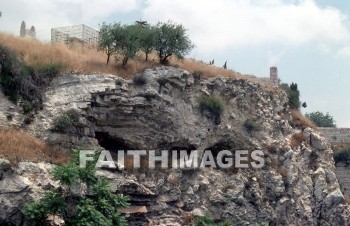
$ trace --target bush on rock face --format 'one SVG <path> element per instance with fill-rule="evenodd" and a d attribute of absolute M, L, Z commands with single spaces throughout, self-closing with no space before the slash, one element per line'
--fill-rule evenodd
<path fill-rule="evenodd" d="M 247 119 L 244 124 L 244 126 L 249 133 L 256 131 L 260 131 L 261 130 L 261 126 L 258 124 L 259 123 L 251 119 Z"/>
<path fill-rule="evenodd" d="M 147 84 L 147 78 L 143 75 L 135 75 L 133 78 L 133 83 L 136 85 L 141 86 Z"/>
<path fill-rule="evenodd" d="M 50 83 L 52 79 L 62 71 L 65 65 L 57 64 L 50 64 L 42 65 L 36 68 L 31 66 L 25 65 L 16 54 L 9 49 L 0 44 L 0 83 L 2 86 L 4 93 L 13 103 L 17 104 L 20 99 L 26 102 L 23 107 L 24 113 L 28 113 L 33 110 L 42 107 L 42 95 L 47 87 Z"/>
<path fill-rule="evenodd" d="M 218 98 L 213 96 L 202 96 L 199 100 L 199 107 L 202 114 L 208 116 L 213 119 L 216 124 L 219 124 L 220 122 L 220 118 L 224 110 L 224 104 L 221 99 Z M 209 115 L 204 114 L 208 111 Z"/>
<path fill-rule="evenodd" d="M 23 207 L 22 212 L 27 220 L 38 225 L 44 225 L 45 222 L 49 215 L 57 215 L 63 218 L 66 225 L 87 225 L 116 226 L 126 225 L 126 220 L 120 213 L 118 209 L 128 207 L 128 197 L 120 194 L 114 194 L 109 186 L 108 182 L 104 179 L 96 176 L 95 166 L 98 156 L 94 156 L 96 161 L 89 161 L 84 169 L 79 166 L 79 151 L 76 150 L 70 162 L 65 165 L 57 166 L 53 169 L 53 176 L 61 185 L 61 189 L 53 189 L 45 193 L 43 197 L 39 200 L 27 203 Z M 82 189 L 80 194 L 73 194 L 70 187 L 75 184 L 86 184 L 89 194 L 82 194 Z"/>
<path fill-rule="evenodd" d="M 53 124 L 53 128 L 51 128 L 55 131 L 64 132 L 68 133 L 67 132 L 71 131 L 74 127 L 78 125 L 79 121 L 79 113 L 78 111 L 74 109 L 71 109 L 67 111 L 60 115 L 55 118 Z"/>

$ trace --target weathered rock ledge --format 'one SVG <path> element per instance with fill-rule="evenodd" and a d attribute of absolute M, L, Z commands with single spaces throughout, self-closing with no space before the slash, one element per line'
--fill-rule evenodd
<path fill-rule="evenodd" d="M 260 149 L 264 151 L 265 166 L 261 169 L 241 169 L 229 171 L 209 168 L 193 170 L 171 170 L 134 172 L 105 170 L 98 172 L 110 180 L 112 186 L 115 191 L 130 195 L 133 207 L 125 212 L 130 218 L 130 225 L 181 225 L 183 218 L 190 214 L 199 215 L 208 213 L 216 219 L 228 219 L 239 225 L 249 225 L 257 223 L 268 225 L 346 225 L 350 223 L 350 208 L 346 205 L 334 172 L 335 169 L 330 146 L 315 130 L 291 128 L 286 95 L 277 88 L 265 89 L 259 85 L 249 81 L 216 77 L 209 80 L 197 80 L 185 71 L 170 67 L 161 67 L 153 69 L 147 69 L 143 74 L 147 80 L 147 84 L 141 86 L 111 75 L 68 75 L 56 78 L 45 95 L 44 108 L 36 116 L 28 130 L 45 140 L 70 147 L 94 148 L 101 147 L 114 151 L 119 149 L 176 150 L 211 150 L 215 152 L 222 150 Z M 23 220 L 18 209 L 22 206 L 24 201 L 36 198 L 48 187 L 55 185 L 47 174 L 52 165 L 44 164 L 21 163 L 17 168 L 11 167 L 3 159 L 0 164 L 0 219 L 5 223 L 22 224 Z M 81 114 L 79 126 L 69 134 L 55 133 L 51 131 L 53 119 L 68 109 L 76 109 Z M 198 99 L 203 95 L 217 96 L 224 102 L 225 110 L 218 120 L 213 120 L 209 112 L 200 111 Z M 248 132 L 244 125 L 248 119 L 260 125 L 261 131 Z M 293 134 L 304 134 L 304 139 L 297 145 L 291 145 Z M 20 117 L 15 117 L 11 124 L 21 124 Z"/>

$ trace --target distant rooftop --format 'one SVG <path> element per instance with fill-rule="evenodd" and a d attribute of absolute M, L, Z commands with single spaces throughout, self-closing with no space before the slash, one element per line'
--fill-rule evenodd
<path fill-rule="evenodd" d="M 68 44 L 74 40 L 74 41 L 78 41 L 83 43 L 84 44 L 97 44 L 98 42 L 99 32 L 96 30 L 86 25 L 82 24 L 78 25 L 77 25 L 62 27 L 52 28 L 51 31 L 51 43 L 59 43 L 59 42 Z"/>

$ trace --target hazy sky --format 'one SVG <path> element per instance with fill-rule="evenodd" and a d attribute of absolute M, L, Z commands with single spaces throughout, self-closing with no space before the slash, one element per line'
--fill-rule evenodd
<path fill-rule="evenodd" d="M 83 23 L 96 28 L 103 22 L 113 22 L 132 23 L 136 20 L 142 19 L 152 23 L 170 20 L 181 23 L 187 28 L 191 39 L 196 45 L 190 56 L 200 60 L 208 61 L 214 59 L 217 66 L 222 66 L 227 59 L 228 67 L 239 72 L 263 76 L 267 76 L 271 65 L 278 67 L 279 75 L 283 82 L 296 82 L 301 92 L 302 101 L 306 101 L 308 106 L 303 112 L 319 111 L 328 112 L 333 115 L 339 127 L 350 127 L 350 2 L 346 0 L 199 0 L 51 0 L 0 0 L 0 10 L 2 14 L 0 21 L 0 30 L 19 35 L 21 21 L 25 20 L 28 27 L 35 25 L 39 40 L 50 41 L 50 28 Z"/>

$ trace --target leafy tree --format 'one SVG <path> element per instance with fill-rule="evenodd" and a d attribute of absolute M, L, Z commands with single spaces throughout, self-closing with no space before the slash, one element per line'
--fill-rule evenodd
<path fill-rule="evenodd" d="M 317 112 L 306 113 L 305 116 L 311 120 L 316 126 L 321 127 L 336 127 L 336 123 L 334 119 L 328 112 L 325 114 L 319 111 L 315 111 Z"/>
<path fill-rule="evenodd" d="M 61 189 L 54 189 L 48 192 L 39 200 L 24 204 L 22 211 L 27 220 L 35 223 L 35 225 L 43 225 L 49 215 L 58 215 L 62 217 L 67 225 L 96 225 L 107 226 L 118 225 L 116 226 L 126 225 L 125 218 L 117 211 L 121 208 L 128 206 L 128 197 L 119 194 L 117 195 L 113 193 L 106 180 L 95 175 L 95 165 L 96 161 L 89 161 L 84 169 L 79 167 L 79 150 L 73 154 L 71 161 L 65 165 L 55 167 L 53 171 L 54 178 L 61 184 Z M 74 185 L 87 186 L 86 192 L 80 189 L 80 194 L 73 194 L 70 187 Z M 98 160 L 97 152 L 94 160 Z"/>
<path fill-rule="evenodd" d="M 158 53 L 159 59 L 161 64 L 167 64 L 167 59 L 171 56 L 175 56 L 179 58 L 179 59 L 183 59 L 185 55 L 189 53 L 194 46 L 187 35 L 186 30 L 183 25 L 174 23 L 170 22 L 165 23 L 159 22 L 156 27 L 157 32 L 156 43 L 155 48 Z"/>
<path fill-rule="evenodd" d="M 125 66 L 130 58 L 131 60 L 136 54 L 136 53 L 140 48 L 139 35 L 140 37 L 139 30 L 139 26 L 137 25 L 123 25 L 117 24 L 113 27 L 112 32 L 113 38 L 115 45 L 116 52 L 120 54 L 122 57 L 122 67 L 126 67 Z"/>
<path fill-rule="evenodd" d="M 107 55 L 107 60 L 106 64 L 108 64 L 110 60 L 111 55 L 115 53 L 116 52 L 115 45 L 115 40 L 114 42 L 112 31 L 114 27 L 120 26 L 120 24 L 113 24 L 115 25 L 103 23 L 100 27 L 99 35 L 99 39 L 98 46 L 99 50 L 104 51 Z"/>
<path fill-rule="evenodd" d="M 120 55 L 122 58 L 122 65 L 124 68 L 130 58 L 131 59 L 135 56 L 137 51 L 142 50 L 146 55 L 146 61 L 148 61 L 149 54 L 155 49 L 158 53 L 160 63 L 165 64 L 170 56 L 175 56 L 181 59 L 194 47 L 186 33 L 186 29 L 180 24 L 176 24 L 171 22 L 163 23 L 159 22 L 156 26 L 146 25 L 148 26 L 132 25 L 122 25 L 119 23 L 109 24 L 103 23 L 100 28 L 99 50 L 104 51 L 107 55 L 107 65 L 112 55 Z"/>
<path fill-rule="evenodd" d="M 289 85 L 285 83 L 283 83 L 282 85 L 281 83 L 281 88 L 286 91 L 286 92 L 288 96 L 289 102 L 289 106 L 294 109 L 299 109 L 301 104 L 300 101 L 300 93 L 298 89 L 298 87 L 296 83 L 291 83 L 291 85 Z"/>
<path fill-rule="evenodd" d="M 157 31 L 155 27 L 149 25 L 147 26 L 140 26 L 139 24 L 140 40 L 140 50 L 142 50 L 146 55 L 146 59 L 144 60 L 148 61 L 148 56 L 155 48 L 157 34 L 156 31 Z"/>

